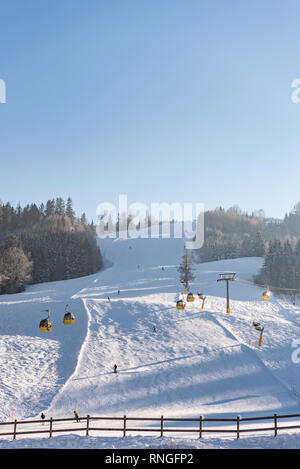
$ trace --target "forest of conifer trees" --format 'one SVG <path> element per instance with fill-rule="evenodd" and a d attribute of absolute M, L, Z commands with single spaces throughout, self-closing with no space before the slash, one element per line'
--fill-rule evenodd
<path fill-rule="evenodd" d="M 254 279 L 256 283 L 267 287 L 276 292 L 289 293 L 293 294 L 300 293 L 300 201 L 293 208 L 290 213 L 286 214 L 283 220 L 267 219 L 259 214 L 252 214 L 242 213 L 237 207 L 226 211 L 220 207 L 216 210 L 205 212 L 205 240 L 204 245 L 196 254 L 195 258 L 196 262 L 206 262 L 216 260 L 243 257 L 265 257 L 262 269 Z"/>
<path fill-rule="evenodd" d="M 269 289 L 279 293 L 281 292 L 292 293 L 296 291 L 300 292 L 300 240 L 280 240 L 278 239 L 269 241 L 269 246 L 265 256 L 263 266 L 259 274 L 255 278 L 255 283 L 265 286 Z"/>
<path fill-rule="evenodd" d="M 69 197 L 66 203 L 61 197 L 48 201 L 39 207 L 35 204 L 28 205 L 23 208 L 19 205 L 15 208 L 8 203 L 4 204 L 0 203 L 0 293 L 12 293 L 21 291 L 25 289 L 26 284 L 69 279 L 88 275 L 100 271 L 103 265 L 100 249 L 96 240 L 96 231 L 93 223 L 89 224 L 84 213 L 78 219 L 73 209 L 72 199 Z"/>

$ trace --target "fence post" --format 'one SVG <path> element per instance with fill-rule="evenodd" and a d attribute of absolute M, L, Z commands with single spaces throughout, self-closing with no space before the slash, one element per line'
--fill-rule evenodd
<path fill-rule="evenodd" d="M 50 439 L 52 436 L 52 428 L 53 424 L 52 417 L 50 419 L 50 426 L 49 433 L 50 431 L 49 436 Z"/>
<path fill-rule="evenodd" d="M 237 416 L 237 439 L 239 439 L 240 431 L 240 416 Z"/>
<path fill-rule="evenodd" d="M 14 423 L 14 427 L 13 436 L 13 440 L 17 439 L 16 438 L 17 423 L 17 421 L 15 418 Z"/>
<path fill-rule="evenodd" d="M 202 438 L 202 429 L 203 421 L 203 417 L 201 414 L 199 424 L 200 424 L 199 429 L 199 438 Z"/>
<path fill-rule="evenodd" d="M 90 417 L 91 416 L 87 415 L 87 425 L 86 432 L 86 436 L 89 436 L 89 423 Z"/>
<path fill-rule="evenodd" d="M 274 414 L 274 437 L 276 437 L 278 432 L 277 421 L 277 414 Z"/>
<path fill-rule="evenodd" d="M 160 433 L 160 437 L 163 437 L 163 431 L 164 419 L 162 415 L 161 417 L 161 426 Z"/>
<path fill-rule="evenodd" d="M 123 437 L 126 437 L 126 415 L 124 415 L 123 431 Z"/>

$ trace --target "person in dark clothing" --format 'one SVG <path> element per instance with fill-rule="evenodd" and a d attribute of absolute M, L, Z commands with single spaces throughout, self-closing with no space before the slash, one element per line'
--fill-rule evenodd
<path fill-rule="evenodd" d="M 153 328 L 153 332 L 157 332 L 156 326 L 154 324 Z"/>
<path fill-rule="evenodd" d="M 43 426 L 44 424 L 45 416 L 43 412 L 41 415 L 42 422 L 43 420 Z"/>
<path fill-rule="evenodd" d="M 114 373 L 117 373 L 117 366 L 115 363 L 114 368 Z"/>
<path fill-rule="evenodd" d="M 110 297 L 108 297 L 108 301 L 110 301 Z"/>
<path fill-rule="evenodd" d="M 79 416 L 77 411 L 74 410 L 74 415 L 76 422 L 80 422 Z"/>
<path fill-rule="evenodd" d="M 120 295 L 120 290 L 118 290 L 118 295 Z"/>

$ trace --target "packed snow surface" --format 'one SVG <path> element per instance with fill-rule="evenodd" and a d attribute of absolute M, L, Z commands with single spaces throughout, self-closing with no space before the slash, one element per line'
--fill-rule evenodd
<path fill-rule="evenodd" d="M 262 265 L 262 258 L 248 258 L 218 261 L 194 266 L 196 278 L 191 285 L 196 300 L 181 311 L 176 309 L 176 301 L 183 291 L 177 270 L 184 248 L 184 239 L 144 239 L 139 238 L 124 240 L 105 239 L 100 241 L 102 252 L 113 265 L 99 273 L 83 278 L 30 286 L 26 292 L 14 295 L 1 295 L 0 301 L 0 421 L 35 418 L 43 411 L 47 418 L 72 417 L 75 409 L 82 415 L 102 416 L 173 417 L 235 417 L 239 415 L 246 417 L 279 414 L 300 413 L 299 399 L 291 389 L 300 390 L 299 366 L 292 358 L 294 339 L 300 339 L 300 306 L 292 304 L 289 298 L 271 297 L 270 301 L 262 300 L 262 288 L 253 285 L 252 278 Z M 82 435 L 62 436 L 53 438 L 59 445 L 69 447 L 95 444 L 99 447 L 113 447 L 112 437 L 90 436 L 83 445 Z M 224 282 L 217 282 L 218 274 L 223 272 L 236 272 L 238 280 L 230 283 L 231 312 L 226 314 L 226 288 Z M 121 444 L 135 447 L 160 444 L 153 436 L 145 437 L 139 436 Z M 39 332 L 39 321 L 47 316 L 46 309 L 51 310 L 52 332 Z M 64 308 L 67 303 L 75 315 L 75 324 L 63 325 Z M 258 346 L 259 333 L 253 328 L 252 321 L 259 321 L 264 327 L 262 346 Z M 18 447 L 21 443 L 2 440 L 2 446 Z M 23 446 L 38 445 L 34 439 L 23 439 Z M 197 292 L 203 293 L 206 297 L 203 311 Z M 218 438 L 209 438 L 207 444 L 214 445 Z M 284 448 L 288 444 L 282 436 L 280 442 Z M 243 437 L 251 445 L 255 438 Z M 113 365 L 117 363 L 117 373 L 113 373 Z M 168 441 L 179 442 L 170 436 Z"/>

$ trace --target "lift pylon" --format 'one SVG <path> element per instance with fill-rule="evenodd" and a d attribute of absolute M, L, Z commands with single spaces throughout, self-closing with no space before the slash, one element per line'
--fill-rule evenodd
<path fill-rule="evenodd" d="M 231 281 L 235 281 L 237 280 L 236 275 L 237 274 L 232 272 L 230 273 L 223 273 L 219 274 L 219 278 L 217 281 L 217 282 L 224 281 L 226 282 L 226 299 L 227 297 L 226 306 L 226 313 L 230 313 L 229 291 L 229 282 Z"/>

